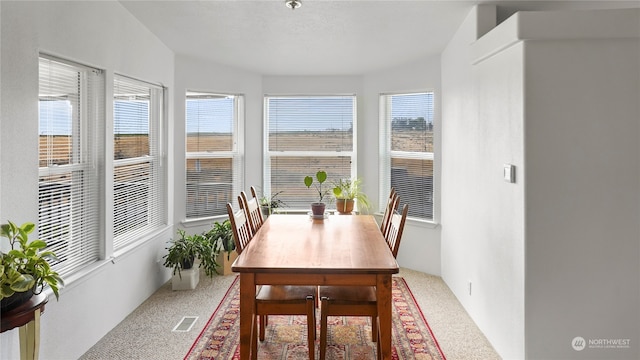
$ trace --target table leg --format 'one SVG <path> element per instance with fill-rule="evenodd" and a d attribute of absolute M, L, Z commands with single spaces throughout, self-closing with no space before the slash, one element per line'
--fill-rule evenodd
<path fill-rule="evenodd" d="M 377 275 L 377 282 L 376 286 L 377 292 L 378 317 L 379 321 L 379 336 L 380 342 L 379 347 L 381 354 L 381 358 L 385 360 L 391 359 L 392 316 L 391 307 L 391 293 L 392 289 L 391 280 L 391 275 L 387 274 L 383 275 Z"/>
<path fill-rule="evenodd" d="M 37 360 L 39 356 L 39 344 L 40 322 L 40 309 L 36 309 L 34 312 L 34 320 L 33 320 L 19 328 L 20 356 L 22 360 Z"/>
<path fill-rule="evenodd" d="M 240 360 L 250 360 L 251 345 L 251 341 L 255 309 L 255 297 L 256 293 L 255 274 L 251 273 L 241 273 L 240 276 Z"/>

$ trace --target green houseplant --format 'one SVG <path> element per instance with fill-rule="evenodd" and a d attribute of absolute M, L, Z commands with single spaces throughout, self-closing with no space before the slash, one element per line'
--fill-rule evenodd
<path fill-rule="evenodd" d="M 259 201 L 261 208 L 262 213 L 265 218 L 278 210 L 279 208 L 286 207 L 286 203 L 277 197 L 283 192 L 281 191 L 275 193 L 270 196 L 268 195 L 264 195 L 260 197 Z"/>
<path fill-rule="evenodd" d="M 205 235 L 213 243 L 216 250 L 218 252 L 217 257 L 217 264 L 216 271 L 218 274 L 227 275 L 231 273 L 231 264 L 237 257 L 237 252 L 235 252 L 236 247 L 231 223 L 228 219 L 222 222 L 215 222 L 212 227 Z"/>
<path fill-rule="evenodd" d="M 177 274 L 181 278 L 181 270 L 187 270 L 192 268 L 197 258 L 199 261 L 199 268 L 204 268 L 206 276 L 213 276 L 218 265 L 216 261 L 216 257 L 219 251 L 214 240 L 204 234 L 198 234 L 188 235 L 184 229 L 178 229 L 179 238 L 175 240 L 171 241 L 171 245 L 167 248 L 168 252 L 163 257 L 165 260 L 163 265 L 173 269 L 173 275 Z"/>
<path fill-rule="evenodd" d="M 323 201 L 324 197 L 328 194 L 329 189 L 323 189 L 323 184 L 327 179 L 327 173 L 322 170 L 315 173 L 315 180 L 318 184 L 314 184 L 314 178 L 311 176 L 306 176 L 304 179 L 304 183 L 309 189 L 313 184 L 318 194 L 318 202 L 311 203 L 312 212 L 314 216 L 323 216 L 325 211 L 326 205 Z"/>
<path fill-rule="evenodd" d="M 368 197 L 362 190 L 362 181 L 359 177 L 355 179 L 341 179 L 334 183 L 334 186 L 332 191 L 336 201 L 336 209 L 341 213 L 351 213 L 354 207 L 354 203 L 357 201 L 359 209 L 365 210 L 369 208 L 370 204 Z"/>
<path fill-rule="evenodd" d="M 223 251 L 227 254 L 227 258 L 230 259 L 230 253 L 235 250 L 235 243 L 232 230 L 231 224 L 229 220 L 226 220 L 222 222 L 215 222 L 213 227 L 204 235 L 209 238 L 218 252 Z"/>
<path fill-rule="evenodd" d="M 46 250 L 47 244 L 41 239 L 29 241 L 28 236 L 35 230 L 35 224 L 28 222 L 18 226 L 9 220 L 8 223 L 0 225 L 0 236 L 8 239 L 10 248 L 7 253 L 0 251 L 0 298 L 2 302 L 2 310 L 7 311 L 27 301 L 32 295 L 41 293 L 45 286 L 49 286 L 57 299 L 59 299 L 59 289 L 64 286 L 64 282 L 57 272 L 52 269 L 49 261 L 58 261 L 54 253 Z"/>

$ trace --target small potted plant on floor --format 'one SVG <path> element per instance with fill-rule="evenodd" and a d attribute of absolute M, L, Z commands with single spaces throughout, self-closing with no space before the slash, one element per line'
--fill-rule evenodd
<path fill-rule="evenodd" d="M 314 178 L 311 176 L 306 176 L 304 179 L 304 183 L 309 189 L 313 184 L 318 194 L 318 201 L 311 204 L 312 213 L 314 217 L 319 217 L 324 216 L 326 205 L 323 201 L 324 197 L 328 194 L 328 189 L 323 189 L 323 184 L 327 179 L 327 172 L 320 170 L 315 175 L 315 180 L 318 184 L 314 184 Z"/>
<path fill-rule="evenodd" d="M 199 269 L 204 268 L 206 276 L 212 276 L 217 273 L 216 268 L 218 265 L 216 259 L 219 251 L 214 243 L 204 234 L 198 234 L 188 235 L 184 229 L 178 229 L 179 239 L 171 241 L 171 245 L 167 248 L 168 252 L 163 257 L 165 260 L 163 266 L 173 269 L 172 288 L 176 290 L 194 289 L 199 280 Z M 199 261 L 198 268 L 193 268 L 197 259 Z M 183 279 L 183 272 L 185 275 Z"/>
<path fill-rule="evenodd" d="M 335 183 L 332 191 L 336 201 L 336 208 L 339 213 L 346 214 L 350 214 L 354 208 L 354 204 L 357 200 L 359 210 L 364 210 L 368 209 L 370 205 L 368 197 L 361 189 L 362 181 L 359 177 L 355 179 L 341 179 Z"/>
<path fill-rule="evenodd" d="M 25 223 L 19 226 L 10 221 L 0 226 L 0 236 L 8 239 L 9 246 L 7 252 L 0 251 L 0 305 L 1 311 L 8 311 L 27 301 L 34 295 L 40 294 L 45 286 L 49 286 L 57 300 L 59 296 L 59 289 L 64 286 L 64 282 L 57 272 L 52 269 L 49 261 L 58 261 L 54 253 L 45 249 L 48 247 L 44 240 L 35 240 L 29 241 L 28 236 L 36 228 L 34 223 Z"/>
<path fill-rule="evenodd" d="M 229 219 L 222 222 L 215 222 L 213 226 L 205 235 L 214 246 L 218 253 L 216 261 L 217 265 L 216 270 L 217 274 L 227 275 L 232 273 L 231 269 L 231 265 L 238 255 L 235 249 L 235 241 L 234 241 L 232 228 Z"/>

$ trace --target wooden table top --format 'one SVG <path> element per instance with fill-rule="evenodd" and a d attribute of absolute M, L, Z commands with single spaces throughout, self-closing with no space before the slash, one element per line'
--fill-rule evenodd
<path fill-rule="evenodd" d="M 48 301 L 48 296 L 42 293 L 37 295 L 33 295 L 28 301 L 11 310 L 1 314 L 0 320 L 1 324 L 1 333 L 11 329 L 25 325 L 34 319 L 34 312 L 39 309 L 42 312 L 44 312 L 45 306 Z"/>
<path fill-rule="evenodd" d="M 247 247 L 231 266 L 234 272 L 277 273 L 309 273 L 320 274 L 324 273 L 377 274 L 387 273 L 392 274 L 400 272 L 398 265 L 383 237 L 373 216 L 369 215 L 332 215 L 320 220 L 313 219 L 308 215 L 291 215 L 276 214 L 269 216 Z"/>

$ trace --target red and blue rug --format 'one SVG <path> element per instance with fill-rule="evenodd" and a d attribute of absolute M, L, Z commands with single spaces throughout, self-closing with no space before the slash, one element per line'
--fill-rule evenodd
<path fill-rule="evenodd" d="M 392 359 L 444 360 L 445 358 L 426 320 L 405 280 L 400 277 L 394 277 L 392 291 Z M 234 360 L 239 358 L 239 279 L 236 278 L 218 307 L 214 312 L 187 354 L 185 360 L 199 359 Z M 258 343 L 258 360 L 285 360 L 308 359 L 306 316 L 269 316 L 264 342 Z M 371 339 L 371 326 L 369 317 L 328 317 L 329 325 L 327 359 L 353 360 L 368 359 L 375 359 L 376 345 Z M 319 358 L 319 312 L 317 320 L 316 358 Z"/>

